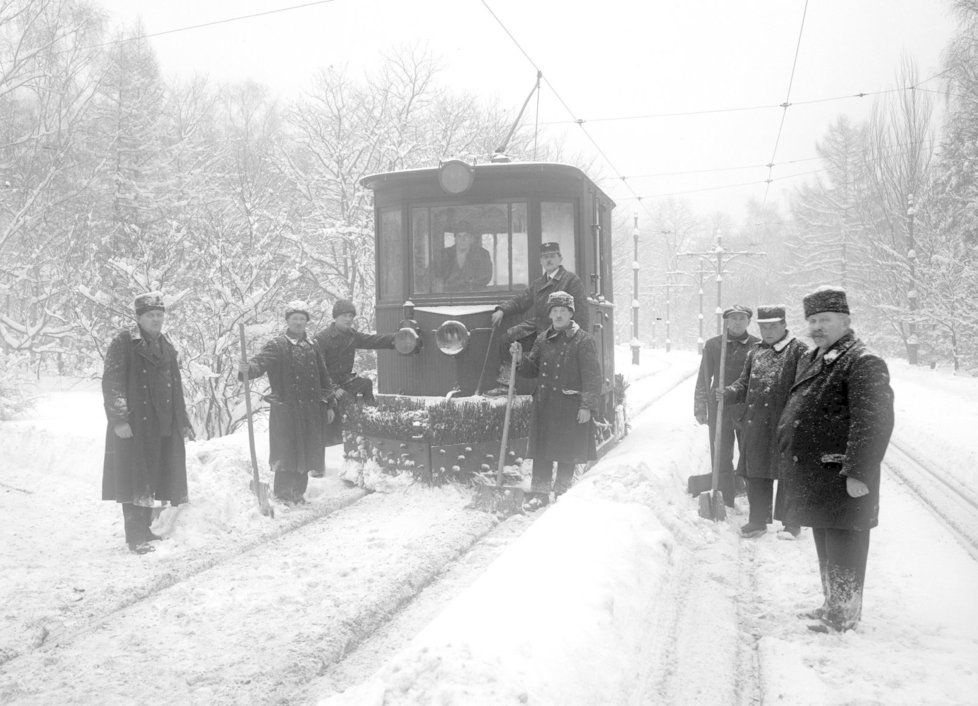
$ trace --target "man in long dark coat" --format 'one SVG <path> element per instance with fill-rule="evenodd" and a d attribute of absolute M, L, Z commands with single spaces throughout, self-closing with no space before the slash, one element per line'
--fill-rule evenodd
<path fill-rule="evenodd" d="M 572 318 L 575 306 L 574 298 L 566 291 L 549 294 L 548 305 L 551 326 L 539 334 L 529 354 L 524 358 L 520 342 L 513 342 L 511 351 L 520 375 L 537 379 L 534 403 L 534 418 L 528 455 L 533 461 L 532 490 L 525 507 L 532 510 L 548 503 L 554 467 L 557 463 L 557 476 L 554 482 L 554 494 L 557 498 L 571 486 L 576 465 L 596 458 L 593 415 L 600 411 L 601 374 L 595 341 Z"/>
<path fill-rule="evenodd" d="M 823 287 L 803 299 L 810 334 L 818 348 L 800 359 L 797 378 L 777 429 L 786 491 L 790 511 L 799 525 L 812 527 L 818 557 L 824 597 L 823 606 L 801 616 L 821 620 L 810 628 L 821 632 L 853 629 L 861 618 L 862 598 L 871 529 L 878 524 L 880 469 L 894 424 L 893 396 L 886 363 L 856 338 L 850 327 L 849 308 L 844 290 Z"/>
<path fill-rule="evenodd" d="M 301 503 L 308 484 L 308 473 L 321 477 L 324 471 L 323 440 L 325 425 L 332 421 L 333 411 L 329 406 L 334 387 L 322 358 L 304 332 L 309 319 L 308 307 L 303 302 L 291 302 L 286 309 L 287 331 L 267 342 L 263 349 L 248 362 L 239 362 L 239 379 L 247 372 L 250 380 L 268 374 L 271 391 L 267 399 L 270 403 L 270 465 L 274 473 L 274 496 L 287 504 Z"/>
<path fill-rule="evenodd" d="M 441 265 L 440 276 L 445 292 L 474 291 L 483 289 L 492 279 L 493 265 L 490 253 L 480 244 L 480 239 L 472 225 L 465 220 L 455 226 L 455 243 L 443 251 Z"/>
<path fill-rule="evenodd" d="M 725 408 L 719 448 L 715 448 L 718 405 L 716 394 L 719 381 L 722 335 L 708 339 L 705 343 L 694 393 L 694 417 L 698 423 L 708 425 L 712 461 L 714 454 L 719 454 L 719 488 L 727 506 L 733 507 L 736 490 L 733 461 L 735 437 L 739 448 L 743 448 L 736 422 L 743 414 L 743 405 L 735 404 Z M 742 372 L 749 350 L 761 340 L 748 333 L 747 328 L 753 313 L 750 307 L 735 305 L 723 311 L 723 323 L 728 332 L 724 377 L 726 381 L 735 381 Z"/>
<path fill-rule="evenodd" d="M 724 390 L 726 402 L 743 405 L 743 413 L 737 421 L 741 430 L 741 442 L 737 473 L 745 478 L 749 508 L 749 522 L 740 528 L 743 536 L 753 538 L 765 533 L 772 516 L 774 481 L 779 478 L 779 454 L 777 442 L 777 425 L 795 379 L 798 360 L 808 351 L 808 346 L 793 336 L 786 328 L 785 306 L 758 306 L 756 319 L 761 335 L 761 343 L 748 351 L 745 365 L 738 379 Z M 773 517 L 784 522 L 784 537 L 792 539 L 798 536 L 800 528 L 784 517 L 782 510 L 784 499 L 783 487 L 779 482 Z"/>
<path fill-rule="evenodd" d="M 574 320 L 580 328 L 589 334 L 586 287 L 578 276 L 563 267 L 559 244 L 555 242 L 545 242 L 540 247 L 540 261 L 544 271 L 530 286 L 508 301 L 496 307 L 491 319 L 495 330 L 507 315 L 525 314 L 523 321 L 511 327 L 500 337 L 499 350 L 501 364 L 497 382 L 499 386 L 489 391 L 487 395 L 506 395 L 508 386 L 509 369 L 512 360 L 510 351 L 512 342 L 517 341 L 526 349 L 533 344 L 539 332 L 545 331 L 551 324 L 549 316 L 548 297 L 555 292 L 567 292 L 574 300 Z"/>
<path fill-rule="evenodd" d="M 356 349 L 394 349 L 395 334 L 363 333 L 354 327 L 356 308 L 352 301 L 340 298 L 334 305 L 332 310 L 333 322 L 314 337 L 314 345 L 325 363 L 331 379 L 336 387 L 334 394 L 338 402 L 336 417 L 328 427 L 323 442 L 328 446 L 342 442 L 342 413 L 348 406 L 361 398 L 365 404 L 375 405 L 376 401 L 373 392 L 373 381 L 368 378 L 359 376 L 353 371 Z"/>
<path fill-rule="evenodd" d="M 176 350 L 162 329 L 165 316 L 164 298 L 157 291 L 137 296 L 134 302 L 136 325 L 117 334 L 110 343 L 105 359 L 102 387 L 107 426 L 101 498 L 122 504 L 126 542 L 132 552 L 143 554 L 154 550 L 148 542 L 160 540 L 159 536 L 151 532 L 152 510 L 157 501 L 178 505 L 188 501 L 184 437 L 193 438 L 192 428 L 187 416 Z"/>

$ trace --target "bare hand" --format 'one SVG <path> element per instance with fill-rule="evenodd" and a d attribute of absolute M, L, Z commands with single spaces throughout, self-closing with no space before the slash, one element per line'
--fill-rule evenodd
<path fill-rule="evenodd" d="M 719 402 L 723 401 L 724 397 L 724 391 L 720 389 L 716 389 L 716 398 L 717 402 Z"/>
<path fill-rule="evenodd" d="M 846 477 L 846 489 L 849 496 L 855 498 L 861 497 L 866 495 L 870 492 L 868 486 L 863 482 L 857 479 L 850 477 Z"/>
<path fill-rule="evenodd" d="M 504 314 L 502 310 L 497 310 L 492 313 L 491 319 L 493 328 L 494 327 L 498 326 L 504 318 Z"/>
<path fill-rule="evenodd" d="M 131 427 L 128 423 L 123 423 L 115 425 L 114 429 L 114 433 L 120 438 L 125 439 L 129 439 L 133 437 L 133 433 Z"/>
<path fill-rule="evenodd" d="M 332 424 L 335 419 L 335 411 L 331 408 L 327 408 L 326 413 L 326 424 L 328 425 Z"/>
<path fill-rule="evenodd" d="M 513 342 L 510 347 L 510 352 L 514 361 L 518 364 L 522 361 L 523 353 L 522 345 L 518 342 Z"/>
<path fill-rule="evenodd" d="M 591 413 L 589 409 L 585 408 L 581 408 L 578 412 L 577 417 L 577 422 L 580 424 L 584 424 L 590 421 L 591 417 Z"/>
<path fill-rule="evenodd" d="M 347 396 L 347 392 L 341 387 L 337 387 L 334 393 L 334 396 L 337 401 L 341 401 Z"/>
<path fill-rule="evenodd" d="M 696 422 L 701 425 L 705 425 L 709 422 L 706 414 L 698 413 L 694 415 Z"/>

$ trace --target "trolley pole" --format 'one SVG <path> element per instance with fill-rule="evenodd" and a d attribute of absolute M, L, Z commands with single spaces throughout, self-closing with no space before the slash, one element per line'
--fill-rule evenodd
<path fill-rule="evenodd" d="M 705 264 L 716 271 L 716 320 L 717 336 L 722 332 L 722 287 L 724 275 L 729 272 L 724 268 L 733 260 L 739 257 L 750 256 L 766 256 L 765 252 L 747 251 L 732 251 L 724 249 L 722 243 L 722 234 L 718 228 L 715 236 L 716 244 L 713 250 L 700 252 L 683 252 L 678 254 L 679 257 L 695 257 L 701 260 L 701 267 Z"/>
<path fill-rule="evenodd" d="M 704 325 L 704 292 L 703 285 L 704 277 L 708 272 L 701 263 L 699 269 L 695 272 L 698 276 L 698 300 L 699 304 L 698 315 L 698 336 L 697 343 L 698 353 L 702 355 L 705 343 L 703 327 Z"/>
<path fill-rule="evenodd" d="M 640 361 L 639 318 L 639 272 L 640 268 L 639 257 L 639 240 L 638 217 L 637 212 L 634 216 L 633 238 L 634 246 L 634 256 L 632 265 L 633 273 L 632 327 L 633 334 L 631 342 L 632 360 L 632 365 L 639 365 Z"/>
<path fill-rule="evenodd" d="M 910 193 L 908 197 L 908 207 L 907 211 L 908 221 L 908 250 L 907 254 L 910 268 L 910 287 L 908 292 L 909 316 L 907 344 L 908 362 L 912 365 L 918 365 L 919 344 L 916 327 L 918 301 L 916 271 L 917 258 L 915 250 L 914 228 L 915 208 L 914 194 Z"/>

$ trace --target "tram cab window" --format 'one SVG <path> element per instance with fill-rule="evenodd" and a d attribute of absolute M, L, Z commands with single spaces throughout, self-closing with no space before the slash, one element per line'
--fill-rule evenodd
<path fill-rule="evenodd" d="M 576 272 L 579 268 L 576 261 L 575 214 L 574 202 L 541 202 L 541 242 L 555 242 L 559 244 L 562 257 L 562 263 L 565 268 Z"/>
<path fill-rule="evenodd" d="M 525 288 L 529 279 L 526 204 L 521 202 L 450 207 L 415 207 L 411 212 L 413 250 L 414 294 L 467 293 L 511 290 Z"/>
<path fill-rule="evenodd" d="M 403 296 L 403 261 L 401 223 L 401 208 L 384 209 L 380 212 L 379 245 L 379 251 L 378 262 L 383 263 L 379 270 L 380 285 L 379 294 L 381 300 L 399 301 Z"/>

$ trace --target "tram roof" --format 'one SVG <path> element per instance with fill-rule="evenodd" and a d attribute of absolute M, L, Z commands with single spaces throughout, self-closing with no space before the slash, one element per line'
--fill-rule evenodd
<path fill-rule="evenodd" d="M 616 206 L 615 202 L 578 167 L 561 163 L 545 162 L 515 161 L 499 163 L 486 163 L 470 165 L 476 177 L 490 175 L 497 177 L 522 174 L 536 170 L 540 172 L 578 176 L 590 184 L 612 207 Z M 440 167 L 430 167 L 371 174 L 360 179 L 360 184 L 367 188 L 374 189 L 381 184 L 390 184 L 422 178 L 436 178 Z"/>

